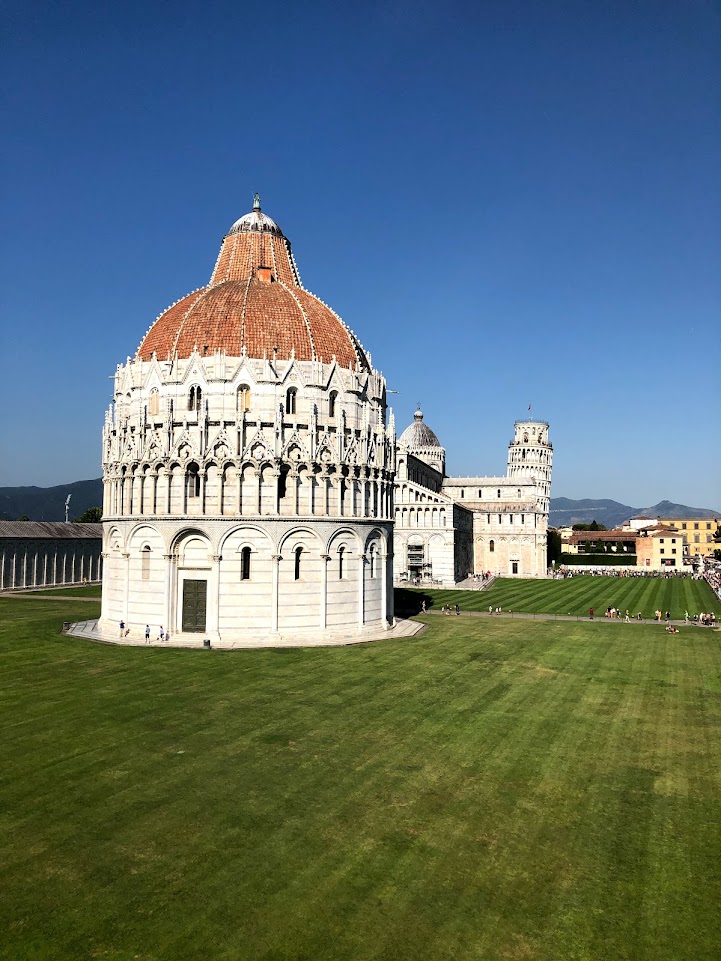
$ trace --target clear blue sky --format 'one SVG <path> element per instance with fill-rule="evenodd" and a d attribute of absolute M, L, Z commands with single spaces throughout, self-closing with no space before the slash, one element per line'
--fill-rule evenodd
<path fill-rule="evenodd" d="M 2 396 L 0 484 L 47 486 L 100 475 L 100 432 L 116 363 L 133 353 L 149 324 L 167 305 L 208 280 L 224 231 L 251 206 L 254 190 L 292 241 L 305 286 L 331 304 L 357 333 L 392 387 L 399 431 L 410 421 L 417 401 L 447 450 L 449 473 L 502 473 L 514 419 L 532 411 L 552 424 L 555 496 L 610 497 L 640 508 L 664 498 L 697 506 L 721 507 L 720 417 L 721 87 L 721 7 L 711 0 L 542 2 L 194 3 L 10 2 L 2 10 L 4 230 L 2 234 Z"/>

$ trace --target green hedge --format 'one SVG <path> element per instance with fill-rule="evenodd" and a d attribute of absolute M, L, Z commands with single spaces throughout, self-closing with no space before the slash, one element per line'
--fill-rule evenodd
<path fill-rule="evenodd" d="M 637 554 L 617 554 L 612 553 L 592 554 L 575 554 L 561 553 L 560 565 L 575 566 L 581 565 L 620 566 L 636 566 Z"/>

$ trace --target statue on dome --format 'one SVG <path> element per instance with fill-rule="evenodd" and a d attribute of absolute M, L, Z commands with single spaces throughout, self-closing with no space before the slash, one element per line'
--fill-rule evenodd
<path fill-rule="evenodd" d="M 256 192 L 254 195 L 253 206 L 253 210 L 260 211 L 261 208 L 260 197 L 259 193 Z"/>

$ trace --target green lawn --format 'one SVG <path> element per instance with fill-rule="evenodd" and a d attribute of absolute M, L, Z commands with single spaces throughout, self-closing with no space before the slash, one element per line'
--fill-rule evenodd
<path fill-rule="evenodd" d="M 101 595 L 101 584 L 89 585 L 65 588 L 67 587 L 59 588 L 45 587 L 29 592 L 37 595 L 41 594 L 50 596 L 57 595 L 68 596 L 91 597 L 100 599 Z"/>
<path fill-rule="evenodd" d="M 708 630 L 684 628 L 677 637 L 652 624 L 624 630 L 573 622 L 428 617 L 429 630 L 415 639 L 333 649 L 223 652 L 119 648 L 58 636 L 61 621 L 95 615 L 88 603 L 0 600 L 0 722 L 4 736 L 0 776 L 0 958 L 15 961 L 159 961 L 327 961 L 453 961 L 523 959 L 542 961 L 717 961 L 721 918 L 721 634 Z"/>
<path fill-rule="evenodd" d="M 670 579 L 654 578 L 630 578 L 607 576 L 578 576 L 567 579 L 498 579 L 486 591 L 467 591 L 419 589 L 411 592 L 416 598 L 414 603 L 407 589 L 397 592 L 402 602 L 417 608 L 421 595 L 437 609 L 446 604 L 459 604 L 463 610 L 487 610 L 488 606 L 500 606 L 505 610 L 530 613 L 588 615 L 589 608 L 594 608 L 596 615 L 602 616 L 609 606 L 635 614 L 640 611 L 647 618 L 652 618 L 655 610 L 670 611 L 673 619 L 682 619 L 686 610 L 691 614 L 715 612 L 721 618 L 721 603 L 706 582 L 689 578 Z"/>

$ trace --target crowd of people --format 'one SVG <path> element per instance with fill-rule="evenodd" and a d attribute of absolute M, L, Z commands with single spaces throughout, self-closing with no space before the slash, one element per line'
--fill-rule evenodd
<path fill-rule="evenodd" d="M 703 575 L 692 571 L 676 570 L 661 571 L 630 568 L 622 568 L 607 566 L 600 566 L 592 569 L 576 569 L 563 567 L 556 570 L 553 576 L 557 579 L 562 579 L 580 576 L 609 576 L 631 578 L 638 577 L 667 579 L 684 578 L 701 579 Z"/>

